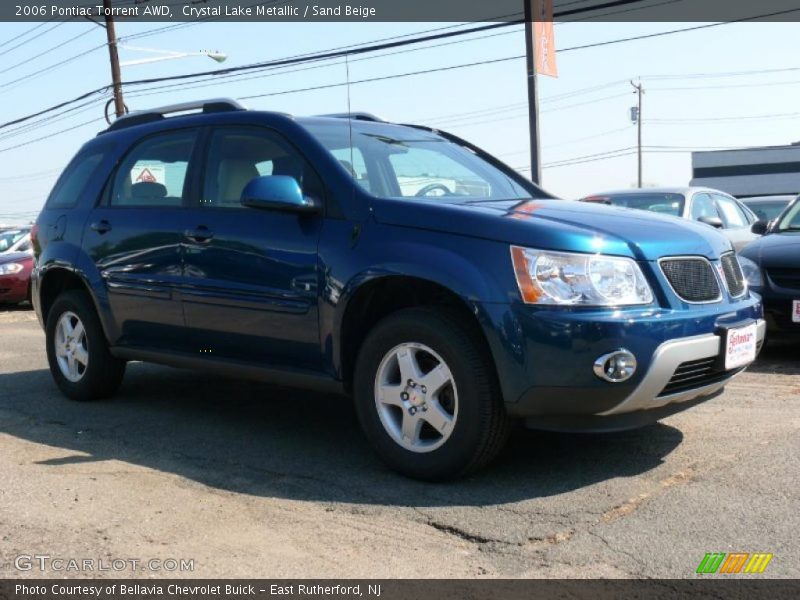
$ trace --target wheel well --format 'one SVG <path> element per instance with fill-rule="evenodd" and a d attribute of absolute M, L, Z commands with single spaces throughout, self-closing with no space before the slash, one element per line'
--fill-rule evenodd
<path fill-rule="evenodd" d="M 342 323 L 341 334 L 341 353 L 342 373 L 346 388 L 350 389 L 358 351 L 369 332 L 379 321 L 393 313 L 406 308 L 439 306 L 446 307 L 459 313 L 467 323 L 475 327 L 490 356 L 488 343 L 476 317 L 462 298 L 444 286 L 423 279 L 401 276 L 390 276 L 365 284 L 359 288 L 348 304 Z"/>
<path fill-rule="evenodd" d="M 47 323 L 49 311 L 58 296 L 64 292 L 70 290 L 88 290 L 82 279 L 74 273 L 65 269 L 54 269 L 46 274 L 42 281 L 39 291 L 40 304 L 43 322 Z"/>

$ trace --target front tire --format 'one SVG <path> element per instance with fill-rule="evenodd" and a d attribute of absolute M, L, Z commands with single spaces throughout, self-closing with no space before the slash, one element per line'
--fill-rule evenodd
<path fill-rule="evenodd" d="M 63 293 L 57 298 L 48 314 L 46 329 L 46 350 L 51 373 L 61 392 L 72 400 L 89 401 L 107 397 L 116 392 L 122 381 L 125 370 L 125 362 L 112 356 L 100 322 L 90 298 L 86 292 L 74 290 Z"/>
<path fill-rule="evenodd" d="M 382 320 L 367 337 L 359 352 L 354 377 L 354 389 L 357 414 L 367 438 L 384 461 L 394 469 L 410 477 L 431 481 L 445 480 L 463 476 L 484 466 L 501 450 L 507 438 L 509 426 L 491 357 L 476 326 L 451 309 L 416 308 L 399 311 Z"/>

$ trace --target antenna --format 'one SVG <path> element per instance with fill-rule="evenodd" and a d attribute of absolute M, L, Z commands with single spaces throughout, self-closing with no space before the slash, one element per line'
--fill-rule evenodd
<path fill-rule="evenodd" d="M 353 139 L 353 127 L 352 123 L 353 119 L 351 103 L 350 75 L 349 66 L 349 53 L 345 53 L 347 101 L 347 115 L 349 134 L 350 157 L 351 173 L 352 177 L 356 179 L 354 158 Z M 356 181 L 354 179 L 353 183 L 353 189 L 355 190 Z"/>

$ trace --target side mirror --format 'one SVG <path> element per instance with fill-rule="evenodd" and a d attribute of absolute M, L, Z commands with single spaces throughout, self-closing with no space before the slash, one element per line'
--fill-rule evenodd
<path fill-rule="evenodd" d="M 700 222 L 711 226 L 720 229 L 724 227 L 722 220 L 718 217 L 707 216 L 703 216 L 696 219 Z"/>
<path fill-rule="evenodd" d="M 751 232 L 758 235 L 765 235 L 769 229 L 770 222 L 763 220 L 758 220 L 752 224 L 751 228 Z"/>
<path fill-rule="evenodd" d="M 296 179 L 290 176 L 282 175 L 256 177 L 245 186 L 241 196 L 240 203 L 244 206 L 253 208 L 303 213 L 313 213 L 318 211 L 318 207 L 313 200 L 304 196 Z"/>

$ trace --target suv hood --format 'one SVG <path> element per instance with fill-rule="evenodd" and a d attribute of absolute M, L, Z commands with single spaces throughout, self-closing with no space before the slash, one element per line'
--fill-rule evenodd
<path fill-rule="evenodd" d="M 380 223 L 466 235 L 548 250 L 613 254 L 643 260 L 655 260 L 663 256 L 700 255 L 712 259 L 732 250 L 730 241 L 710 226 L 689 220 L 631 209 L 565 200 L 489 201 L 465 204 L 407 199 L 403 200 L 381 200 L 374 203 L 375 218 Z"/>

